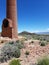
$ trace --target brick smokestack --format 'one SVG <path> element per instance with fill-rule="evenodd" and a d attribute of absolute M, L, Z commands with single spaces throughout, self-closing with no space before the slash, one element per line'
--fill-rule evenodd
<path fill-rule="evenodd" d="M 10 33 L 5 33 L 5 31 L 2 31 L 3 33 L 2 34 L 4 37 L 10 37 L 10 38 L 18 38 L 18 33 L 17 33 L 17 3 L 16 0 L 6 0 L 7 3 L 6 4 L 8 6 L 6 7 L 6 20 L 8 20 L 9 23 L 9 27 L 6 28 L 4 27 L 4 24 L 2 25 L 2 29 L 4 29 L 7 30 L 8 29 L 9 30 L 9 28 L 11 29 L 9 32 L 11 32 L 11 35 L 9 35 Z M 12 27 L 10 27 L 10 25 L 12 25 Z M 4 35 L 4 33 L 7 35 Z M 3 22 L 4 22 L 5 20 Z M 8 31 L 7 31 L 8 32 Z"/>
<path fill-rule="evenodd" d="M 7 13 L 6 17 L 12 20 L 13 22 L 14 27 L 15 26 L 17 18 L 16 20 L 17 16 L 16 18 L 16 0 L 7 0 Z"/>

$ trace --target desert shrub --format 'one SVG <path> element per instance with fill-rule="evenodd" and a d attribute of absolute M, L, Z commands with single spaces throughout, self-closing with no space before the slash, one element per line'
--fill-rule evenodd
<path fill-rule="evenodd" d="M 45 41 L 47 39 L 44 38 L 43 40 Z"/>
<path fill-rule="evenodd" d="M 20 49 L 24 47 L 23 42 L 18 40 L 15 42 L 11 41 L 13 42 L 9 42 L 9 44 L 17 47 Z"/>
<path fill-rule="evenodd" d="M 1 40 L 1 43 L 4 43 L 4 40 Z"/>
<path fill-rule="evenodd" d="M 4 61 L 4 56 L 0 56 L 0 62 L 3 63 Z"/>
<path fill-rule="evenodd" d="M 4 53 L 1 53 L 0 56 L 0 61 L 1 63 L 6 62 L 7 62 L 7 57 L 5 57 Z"/>
<path fill-rule="evenodd" d="M 13 41 L 8 43 L 11 44 L 11 45 L 15 43 Z"/>
<path fill-rule="evenodd" d="M 11 45 L 8 44 L 6 45 L 2 48 L 2 53 L 3 51 L 4 55 L 8 56 L 9 58 L 14 57 L 18 58 L 19 56 L 20 58 L 20 49 L 18 49 L 18 47 Z"/>
<path fill-rule="evenodd" d="M 21 54 L 20 49 L 24 47 L 24 46 L 21 41 L 17 40 L 18 41 L 14 42 L 13 41 L 6 44 L 2 47 L 0 57 L 0 62 L 3 62 L 10 59 L 14 57 L 17 58 L 19 58 Z"/>
<path fill-rule="evenodd" d="M 38 39 L 41 41 L 42 41 L 42 38 Z"/>
<path fill-rule="evenodd" d="M 34 41 L 31 41 L 31 43 L 34 43 Z"/>
<path fill-rule="evenodd" d="M 20 41 L 23 46 L 24 44 L 24 40 L 22 40 Z"/>
<path fill-rule="evenodd" d="M 26 51 L 25 54 L 28 55 L 29 55 L 29 51 Z"/>
<path fill-rule="evenodd" d="M 39 36 L 38 38 L 37 36 L 37 40 L 40 40 Z"/>
<path fill-rule="evenodd" d="M 17 47 L 13 45 L 7 44 L 5 44 L 1 50 L 0 58 L 0 62 L 4 62 L 4 61 L 8 62 L 6 61 L 14 57 L 17 58 L 19 58 L 21 53 L 20 54 L 20 49 Z"/>
<path fill-rule="evenodd" d="M 21 41 L 17 40 L 16 43 L 19 43 Z"/>
<path fill-rule="evenodd" d="M 29 41 L 29 44 L 33 44 L 34 42 L 35 41 L 31 41 L 30 43 Z"/>
<path fill-rule="evenodd" d="M 46 41 L 41 41 L 40 44 L 40 46 L 44 46 L 48 44 Z"/>
<path fill-rule="evenodd" d="M 27 36 L 25 39 L 24 37 L 24 41 L 27 41 L 28 40 Z"/>
<path fill-rule="evenodd" d="M 46 41 L 49 42 L 49 40 Z"/>
<path fill-rule="evenodd" d="M 20 57 L 20 49 L 17 48 L 17 47 L 13 50 L 14 52 L 13 52 L 14 57 L 19 58 Z M 14 50 L 15 50 L 15 51 Z"/>
<path fill-rule="evenodd" d="M 49 58 L 45 57 L 46 58 L 39 59 L 37 65 L 49 65 Z"/>
<path fill-rule="evenodd" d="M 12 60 L 9 64 L 10 65 L 21 65 L 19 60 L 14 60 L 16 59 Z"/>
<path fill-rule="evenodd" d="M 20 49 L 22 49 L 24 46 L 21 41 L 16 41 L 14 44 L 14 46 L 16 46 Z"/>

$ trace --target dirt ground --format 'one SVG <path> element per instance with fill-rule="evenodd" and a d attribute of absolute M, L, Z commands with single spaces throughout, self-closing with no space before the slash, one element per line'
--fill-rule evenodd
<path fill-rule="evenodd" d="M 49 44 L 43 47 L 40 46 L 39 43 L 41 41 L 37 40 L 32 40 L 35 42 L 30 44 L 30 42 L 31 40 L 28 41 L 24 41 L 26 42 L 24 44 L 25 48 L 21 49 L 21 55 L 19 59 L 21 60 L 21 65 L 33 65 L 37 62 L 37 58 L 38 60 L 39 58 L 45 56 L 43 55 L 48 55 L 49 53 Z M 9 65 L 9 60 L 6 64 L 6 61 L 5 63 L 1 63 L 0 65 Z M 27 51 L 28 51 L 29 51 L 29 55 L 27 57 L 25 53 Z M 5 44 L 0 44 L 0 49 L 3 45 Z"/>

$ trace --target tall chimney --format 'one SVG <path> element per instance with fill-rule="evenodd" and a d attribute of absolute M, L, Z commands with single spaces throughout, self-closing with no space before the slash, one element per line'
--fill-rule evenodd
<path fill-rule="evenodd" d="M 3 20 L 2 29 L 2 36 L 5 37 L 14 38 L 18 38 L 17 27 L 17 8 L 16 4 L 17 6 L 16 0 L 6 0 L 7 4 L 6 2 L 7 5 L 6 10 L 6 19 Z M 6 25 L 7 25 L 7 26 L 6 27 Z"/>

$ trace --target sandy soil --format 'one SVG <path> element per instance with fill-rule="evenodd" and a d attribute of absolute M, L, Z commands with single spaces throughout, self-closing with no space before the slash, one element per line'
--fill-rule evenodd
<path fill-rule="evenodd" d="M 39 42 L 41 41 L 37 40 L 32 40 L 35 42 L 30 44 L 30 42 L 31 40 L 28 41 L 25 41 L 24 46 L 25 44 L 25 48 L 21 49 L 21 55 L 19 59 L 21 60 L 21 65 L 34 65 L 37 61 L 37 59 L 45 55 L 48 55 L 49 53 L 49 43 L 48 45 L 43 47 L 39 46 Z M 0 65 L 8 65 L 9 64 L 9 60 L 6 64 L 6 62 L 1 64 Z M 29 51 L 29 55 L 27 57 L 25 53 L 27 51 L 28 51 Z M 1 48 L 4 44 L 1 44 L 0 47 Z"/>

